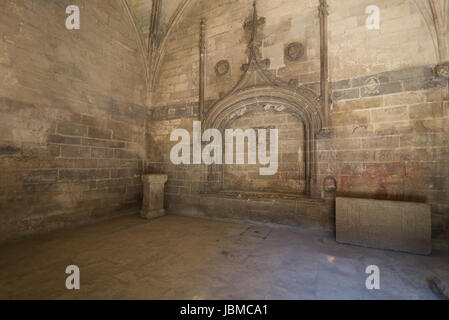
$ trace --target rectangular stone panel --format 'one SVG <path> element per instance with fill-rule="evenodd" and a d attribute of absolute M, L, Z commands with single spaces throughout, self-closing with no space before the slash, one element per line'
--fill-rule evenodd
<path fill-rule="evenodd" d="M 336 203 L 336 230 L 337 242 L 364 246 L 382 249 L 388 249 L 418 254 L 430 254 L 432 249 L 431 238 L 431 214 L 430 205 L 418 203 L 373 200 L 365 199 L 342 198 L 337 198 Z"/>

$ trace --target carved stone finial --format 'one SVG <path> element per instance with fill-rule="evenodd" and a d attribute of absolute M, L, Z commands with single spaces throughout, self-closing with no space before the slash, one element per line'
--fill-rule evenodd
<path fill-rule="evenodd" d="M 205 50 L 205 28 L 206 22 L 204 18 L 202 18 L 200 22 L 200 48 L 202 51 Z"/>
<path fill-rule="evenodd" d="M 250 40 L 248 45 L 249 51 L 249 61 L 254 60 L 252 59 L 257 59 L 259 47 L 261 46 L 261 43 L 257 41 L 257 35 L 258 29 L 261 25 L 265 24 L 265 18 L 263 17 L 259 17 L 257 11 L 257 4 L 255 0 L 253 3 L 253 13 L 251 18 L 244 23 L 244 30 L 249 29 L 251 33 L 251 35 Z"/>
<path fill-rule="evenodd" d="M 327 16 L 329 15 L 329 7 L 326 0 L 320 0 L 319 11 L 320 15 Z"/>

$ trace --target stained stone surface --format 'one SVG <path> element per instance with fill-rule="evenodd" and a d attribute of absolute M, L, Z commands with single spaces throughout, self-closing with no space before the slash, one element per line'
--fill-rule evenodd
<path fill-rule="evenodd" d="M 336 233 L 338 242 L 353 244 L 384 249 L 390 249 L 420 254 L 430 254 L 432 250 L 431 235 L 431 223 L 430 206 L 425 204 L 395 201 L 384 201 L 364 199 L 342 198 L 337 198 L 336 203 Z"/>
<path fill-rule="evenodd" d="M 159 219 L 148 221 L 142 220 L 136 215 L 117 219 L 73 230 L 41 236 L 0 247 L 0 299 L 20 298 L 77 299 L 313 299 L 438 299 L 429 287 L 428 279 L 448 277 L 449 254 L 436 251 L 431 256 L 413 255 L 404 253 L 337 244 L 331 235 L 324 234 L 302 233 L 297 230 L 221 222 L 168 215 Z M 65 267 L 75 264 L 80 268 L 81 290 L 75 292 L 65 289 Z M 368 275 L 364 272 L 369 265 L 377 265 L 380 269 L 380 290 L 368 291 L 364 285 Z"/>

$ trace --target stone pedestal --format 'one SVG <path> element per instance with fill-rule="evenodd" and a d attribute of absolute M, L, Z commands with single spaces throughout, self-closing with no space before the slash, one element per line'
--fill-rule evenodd
<path fill-rule="evenodd" d="M 143 188 L 143 200 L 141 212 L 141 216 L 146 219 L 151 219 L 163 216 L 165 215 L 164 204 L 164 190 L 165 184 L 168 179 L 167 175 L 150 174 L 142 176 Z"/>

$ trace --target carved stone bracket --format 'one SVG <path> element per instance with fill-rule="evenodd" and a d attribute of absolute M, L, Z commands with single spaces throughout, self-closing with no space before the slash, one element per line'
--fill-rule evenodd
<path fill-rule="evenodd" d="M 449 78 L 449 62 L 448 62 L 441 64 L 437 65 L 434 69 L 434 73 L 436 77 Z"/>

